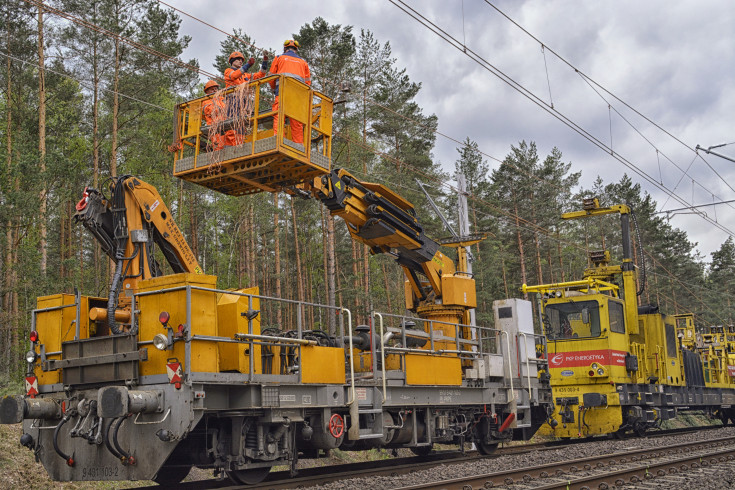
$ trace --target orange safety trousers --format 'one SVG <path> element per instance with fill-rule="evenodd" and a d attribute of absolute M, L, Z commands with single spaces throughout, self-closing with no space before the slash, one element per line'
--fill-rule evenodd
<path fill-rule="evenodd" d="M 220 119 L 222 116 L 224 105 L 221 99 L 212 99 L 204 101 L 202 105 L 202 110 L 205 121 L 207 125 L 210 129 L 210 133 L 208 137 L 207 148 L 215 151 L 220 150 L 226 145 L 226 139 L 225 135 L 211 133 L 215 118 Z"/>
<path fill-rule="evenodd" d="M 303 144 L 304 140 L 303 128 L 304 124 L 291 118 L 289 118 L 289 122 L 291 130 L 291 138 L 294 143 Z M 274 135 L 277 135 L 278 127 L 278 114 L 273 116 L 273 125 Z M 272 109 L 274 111 L 278 111 L 279 107 L 279 96 L 277 95 L 273 104 Z"/>

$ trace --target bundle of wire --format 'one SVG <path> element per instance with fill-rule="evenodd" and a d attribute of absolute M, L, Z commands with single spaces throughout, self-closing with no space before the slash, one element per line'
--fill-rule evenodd
<path fill-rule="evenodd" d="M 247 135 L 251 134 L 251 118 L 253 113 L 254 97 L 254 92 L 249 84 L 242 84 L 235 87 L 234 91 L 224 90 L 218 90 L 212 97 L 214 109 L 212 113 L 212 123 L 209 129 L 210 136 L 207 142 L 207 150 L 209 161 L 208 173 L 217 172 L 224 157 L 224 152 L 218 151 L 227 146 L 235 146 L 242 145 Z"/>

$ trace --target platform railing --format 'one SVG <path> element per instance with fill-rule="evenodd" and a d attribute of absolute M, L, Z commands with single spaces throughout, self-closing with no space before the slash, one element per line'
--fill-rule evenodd
<path fill-rule="evenodd" d="M 219 91 L 215 94 L 184 102 L 176 106 L 174 120 L 174 143 L 170 149 L 175 153 L 174 174 L 186 179 L 188 175 L 217 164 L 248 160 L 277 151 L 289 156 L 311 168 L 289 168 L 293 181 L 283 185 L 295 185 L 301 180 L 300 172 L 312 175 L 315 169 L 331 170 L 332 119 L 333 103 L 330 98 L 293 78 L 280 75 L 272 75 L 249 83 Z M 203 108 L 209 102 L 216 107 L 213 126 L 206 126 L 202 112 Z M 295 121 L 303 124 L 303 143 L 296 143 L 289 121 Z M 277 110 L 273 110 L 274 96 L 271 90 L 271 83 L 277 81 L 279 85 L 279 104 Z M 259 190 L 272 190 L 268 186 L 261 185 Z M 258 161 L 258 169 L 269 164 Z M 214 134 L 218 134 L 219 142 L 215 141 Z M 224 137 L 229 131 L 231 138 Z M 208 139 L 215 144 L 207 145 Z"/>

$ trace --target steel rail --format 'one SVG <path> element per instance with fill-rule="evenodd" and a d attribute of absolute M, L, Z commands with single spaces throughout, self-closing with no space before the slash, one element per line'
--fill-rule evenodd
<path fill-rule="evenodd" d="M 259 484 L 248 486 L 248 488 L 267 488 L 271 489 L 304 488 L 352 478 L 383 476 L 396 476 L 429 469 L 439 464 L 455 464 L 469 462 L 476 460 L 541 451 L 561 449 L 570 445 L 585 444 L 589 443 L 590 439 L 571 439 L 532 443 L 522 443 L 501 447 L 490 456 L 481 456 L 475 451 L 468 451 L 464 454 L 458 451 L 437 451 L 421 457 L 406 457 L 366 462 L 341 464 L 301 469 L 296 477 L 292 477 L 289 471 L 272 472 L 265 481 Z M 215 488 L 241 488 L 228 481 L 206 480 L 180 483 L 176 488 L 180 490 L 197 490 Z M 721 426 L 707 426 L 705 427 L 674 429 L 648 433 L 646 437 L 659 437 L 696 432 L 703 430 L 722 428 Z M 688 447 L 698 444 L 689 442 L 683 445 Z M 630 440 L 636 440 L 640 437 L 631 435 Z M 154 485 L 151 489 L 160 488 Z M 625 455 L 632 454 L 626 451 Z"/>
<path fill-rule="evenodd" d="M 672 445 L 593 456 L 523 468 L 432 482 L 396 488 L 396 490 L 440 489 L 447 490 L 474 488 L 487 488 L 498 485 L 510 485 L 517 484 L 530 485 L 535 479 L 537 483 L 548 481 L 546 485 L 542 483 L 534 488 L 554 489 L 561 488 L 567 489 L 589 487 L 590 483 L 599 479 L 609 482 L 612 475 L 616 475 L 609 486 L 617 485 L 616 481 L 625 478 L 629 480 L 639 473 L 653 468 L 657 471 L 672 462 L 675 466 L 692 464 L 686 461 L 708 458 L 714 454 L 732 454 L 735 460 L 735 435 L 706 441 L 678 443 Z M 687 454 L 682 458 L 677 458 L 656 462 L 650 460 L 670 457 L 677 452 Z M 593 470 L 599 473 L 582 477 L 574 478 L 573 474 Z M 633 463 L 637 463 L 630 467 L 618 470 L 609 468 Z"/>

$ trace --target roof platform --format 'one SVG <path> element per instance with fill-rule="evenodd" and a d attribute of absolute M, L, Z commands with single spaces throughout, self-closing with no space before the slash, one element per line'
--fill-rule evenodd
<path fill-rule="evenodd" d="M 174 146 L 175 155 L 173 175 L 182 179 L 225 194 L 240 196 L 266 191 L 271 192 L 281 191 L 330 172 L 331 166 L 332 122 L 333 100 L 299 81 L 285 75 L 272 75 L 250 83 L 219 91 L 213 95 L 199 98 L 179 104 L 175 111 Z M 206 125 L 202 110 L 209 104 L 214 108 L 211 113 L 211 125 Z M 278 106 L 273 110 L 275 99 L 270 82 L 277 82 L 279 87 Z M 279 130 L 274 134 L 273 128 L 274 122 Z"/>

